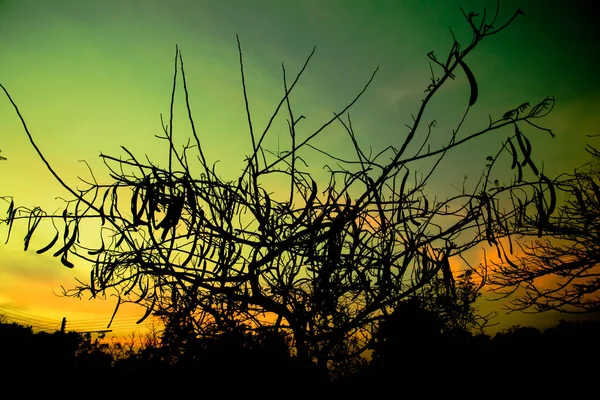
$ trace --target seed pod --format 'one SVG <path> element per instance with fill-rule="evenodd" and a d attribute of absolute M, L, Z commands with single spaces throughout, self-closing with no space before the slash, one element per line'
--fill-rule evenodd
<path fill-rule="evenodd" d="M 516 149 L 510 138 L 508 138 L 508 141 L 507 141 L 510 147 L 510 151 L 512 156 L 512 160 L 511 169 L 513 169 L 517 166 L 518 162 L 518 159 Z"/>
<path fill-rule="evenodd" d="M 41 254 L 47 251 L 54 246 L 55 243 L 57 242 L 59 235 L 58 231 L 57 231 L 55 236 L 49 244 L 41 249 L 37 250 L 36 252 L 37 254 Z"/>
<path fill-rule="evenodd" d="M 73 268 L 74 266 L 74 264 L 67 260 L 67 256 L 68 252 L 64 252 L 61 258 L 61 263 L 65 266 L 69 268 Z"/>
<path fill-rule="evenodd" d="M 469 68 L 462 60 L 463 59 L 458 58 L 458 63 L 463 69 L 466 75 L 469 82 L 471 91 L 470 93 L 469 106 L 473 106 L 477 100 L 478 96 L 478 88 L 477 83 L 474 76 L 472 72 Z"/>

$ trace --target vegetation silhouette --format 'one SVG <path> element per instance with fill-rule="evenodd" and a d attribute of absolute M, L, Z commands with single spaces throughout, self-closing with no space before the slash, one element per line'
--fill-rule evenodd
<path fill-rule="evenodd" d="M 109 344 L 76 332 L 32 333 L 31 328 L 12 323 L 0 323 L 0 346 L 2 367 L 9 373 L 28 374 L 34 378 L 52 376 L 53 371 L 78 378 L 71 385 L 88 389 L 104 378 L 120 379 L 156 377 L 156 381 L 120 387 L 118 393 L 157 394 L 183 394 L 195 390 L 200 392 L 214 388 L 230 392 L 259 390 L 263 394 L 293 388 L 295 396 L 318 393 L 356 394 L 363 390 L 373 393 L 408 390 L 429 383 L 428 393 L 466 394 L 466 383 L 473 391 L 490 386 L 488 381 L 473 373 L 473 366 L 492 378 L 504 380 L 505 389 L 537 387 L 536 378 L 545 379 L 550 374 L 564 380 L 572 379 L 582 387 L 589 387 L 583 378 L 592 377 L 596 367 L 589 365 L 590 360 L 597 360 L 600 353 L 597 337 L 600 332 L 600 320 L 572 322 L 563 321 L 543 332 L 531 327 L 515 326 L 497 333 L 494 337 L 464 331 L 461 336 L 454 330 L 445 330 L 444 325 L 433 312 L 425 310 L 417 299 L 403 302 L 391 319 L 378 330 L 375 336 L 373 356 L 335 380 L 320 380 L 315 365 L 298 365 L 298 359 L 290 355 L 288 344 L 272 336 L 273 332 L 249 337 L 240 330 L 227 335 L 194 339 L 179 359 L 171 359 L 169 345 L 162 341 L 145 340 L 126 354 L 120 352 L 121 342 Z M 182 385 L 168 383 L 171 377 Z"/>
<path fill-rule="evenodd" d="M 123 148 L 126 158 L 101 155 L 113 181 L 99 184 L 91 171 L 83 189 L 71 187 L 58 175 L 36 144 L 21 112 L 2 85 L 39 157 L 70 196 L 59 214 L 17 205 L 6 196 L 8 237 L 14 221 L 27 221 L 26 252 L 39 223 L 53 223 L 57 235 L 36 253 L 52 252 L 69 269 L 77 262 L 92 265 L 89 280 L 64 293 L 71 296 L 117 296 L 119 303 L 136 302 L 148 310 L 139 323 L 152 313 L 165 319 L 164 345 L 145 354 L 145 360 L 189 370 L 199 368 L 212 378 L 221 362 L 250 376 L 267 367 L 275 375 L 279 366 L 288 362 L 315 382 L 343 381 L 362 369 L 371 348 L 378 364 L 387 365 L 407 342 L 419 343 L 413 350 L 426 353 L 432 359 L 450 351 L 440 336 L 467 338 L 469 328 L 481 328 L 486 322 L 471 308 L 487 275 L 475 265 L 457 281 L 448 261 L 483 242 L 492 246 L 513 233 L 513 219 L 533 208 L 538 211 L 540 226 L 545 226 L 554 208 L 543 199 L 555 196 L 555 185 L 534 164 L 531 144 L 521 126 L 553 134 L 536 121 L 551 112 L 555 100 L 550 96 L 532 107 L 527 102 L 495 119 L 475 132 L 460 132 L 478 98 L 479 87 L 466 58 L 485 39 L 504 30 L 522 12 L 518 9 L 506 22 L 498 21 L 498 8 L 492 14 L 463 13 L 473 33 L 470 42 L 463 46 L 455 39 L 444 59 L 430 52 L 431 80 L 405 137 L 375 154 L 362 149 L 347 112 L 368 88 L 377 70 L 350 103 L 311 134 L 300 134 L 302 116 L 293 111 L 291 94 L 314 54 L 314 50 L 291 82 L 282 63 L 283 96 L 262 132 L 254 126 L 246 89 L 243 55 L 238 37 L 241 78 L 251 145 L 242 174 L 235 180 L 223 180 L 204 152 L 190 106 L 182 54 L 176 47 L 170 114 L 160 137 L 168 146 L 168 163 L 162 167 Z M 511 130 L 499 148 L 481 154 L 483 173 L 474 188 L 442 200 L 427 194 L 425 188 L 447 153 L 487 135 L 499 135 L 502 128 Z M 441 87 L 464 73 L 471 89 L 461 119 L 442 144 L 432 140 L 437 121 L 425 121 L 425 113 Z M 339 157 L 313 145 L 315 138 L 334 122 L 342 124 L 355 151 L 354 158 Z M 179 151 L 173 130 L 173 107 L 180 78 L 193 137 Z M 290 147 L 285 151 L 268 151 L 263 142 L 279 112 L 287 114 Z M 328 156 L 330 180 L 325 185 L 315 182 L 303 157 L 311 151 Z M 497 160 L 510 156 L 516 176 L 506 187 L 494 183 Z M 273 175 L 287 180 L 289 193 L 271 193 L 266 186 Z M 85 243 L 85 225 L 100 222 L 96 247 Z M 522 179 L 525 168 L 537 176 L 532 182 Z M 417 352 L 408 365 L 421 362 Z"/>
<path fill-rule="evenodd" d="M 98 340 L 92 341 L 91 336 L 70 332 L 66 333 L 58 331 L 53 333 L 43 332 L 33 333 L 32 328 L 15 323 L 0 322 L 0 350 L 3 366 L 20 372 L 27 371 L 35 373 L 46 372 L 55 369 L 66 371 L 103 367 L 107 368 L 111 366 L 112 362 L 110 355 L 105 352 Z"/>
<path fill-rule="evenodd" d="M 504 297 L 510 296 L 509 309 L 530 312 L 541 312 L 551 310 L 579 314 L 600 312 L 600 254 L 599 250 L 600 238 L 600 186 L 597 181 L 600 176 L 600 152 L 589 144 L 586 149 L 593 157 L 592 161 L 578 168 L 572 173 L 561 176 L 556 183 L 559 195 L 565 196 L 565 200 L 558 208 L 558 212 L 551 216 L 536 212 L 534 214 L 524 213 L 517 223 L 518 231 L 522 238 L 520 242 L 521 255 L 512 259 L 504 252 L 504 263 L 495 263 L 492 283 L 495 290 Z M 548 222 L 542 225 L 537 222 L 542 218 Z"/>

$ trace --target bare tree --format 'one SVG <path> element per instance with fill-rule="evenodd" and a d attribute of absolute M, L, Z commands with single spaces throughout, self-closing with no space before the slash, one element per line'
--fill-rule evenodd
<path fill-rule="evenodd" d="M 312 134 L 299 135 L 303 115 L 294 114 L 290 96 L 314 54 L 314 49 L 292 81 L 282 63 L 283 95 L 265 128 L 259 132 L 254 124 L 247 97 L 242 49 L 238 40 L 242 86 L 246 107 L 251 147 L 240 177 L 230 182 L 221 178 L 203 150 L 201 137 L 197 134 L 190 106 L 182 55 L 177 47 L 175 55 L 171 111 L 161 137 L 169 147 L 168 165 L 162 167 L 123 148 L 126 157 L 101 156 L 114 181 L 99 184 L 92 173 L 85 189 L 75 189 L 60 178 L 36 145 L 17 106 L 13 103 L 31 142 L 43 162 L 71 196 L 62 213 L 48 214 L 40 209 L 15 206 L 11 198 L 6 219 L 9 233 L 14 221 L 28 220 L 25 251 L 39 223 L 48 220 L 56 226 L 56 237 L 37 253 L 50 251 L 70 268 L 74 259 L 91 264 L 90 281 L 64 293 L 71 296 L 116 294 L 121 302 L 134 301 L 148 309 L 140 322 L 154 311 L 198 332 L 234 329 L 257 330 L 266 327 L 292 336 L 297 357 L 317 364 L 322 370 L 360 355 L 366 348 L 378 324 L 402 302 L 438 278 L 450 296 L 456 296 L 450 260 L 482 242 L 492 245 L 511 232 L 508 222 L 524 208 L 546 206 L 526 199 L 528 192 L 543 196 L 553 188 L 532 162 L 530 144 L 519 125 L 548 132 L 534 122 L 551 111 L 554 100 L 549 97 L 530 109 L 528 102 L 470 133 L 460 131 L 478 97 L 477 81 L 466 63 L 467 57 L 484 39 L 505 29 L 521 13 L 520 9 L 502 24 L 496 10 L 493 16 L 463 13 L 473 33 L 470 42 L 464 47 L 456 40 L 443 60 L 430 51 L 431 80 L 405 137 L 375 154 L 363 150 L 347 113 L 374 79 L 377 69 L 355 98 Z M 515 130 L 498 149 L 491 149 L 481 177 L 473 189 L 441 200 L 425 193 L 426 185 L 446 155 L 459 147 L 488 135 L 498 135 L 503 127 Z M 430 140 L 437 121 L 425 122 L 425 112 L 442 86 L 459 75 L 467 76 L 471 91 L 459 123 L 447 135 L 447 141 L 439 145 Z M 342 158 L 313 146 L 314 139 L 333 123 L 342 124 L 355 151 L 354 157 Z M 192 137 L 182 149 L 176 147 L 173 130 L 173 109 L 178 78 L 183 85 Z M 264 141 L 275 118 L 286 113 L 289 130 L 289 149 L 278 153 L 265 148 Z M 507 153 L 524 161 L 516 164 L 519 175 L 507 187 L 493 184 L 496 161 Z M 303 157 L 313 151 L 329 157 L 330 182 L 318 184 L 312 177 Z M 84 245 L 81 228 L 90 221 L 100 221 L 99 248 Z M 266 185 L 271 176 L 286 178 L 290 190 L 286 193 L 271 193 Z M 540 182 L 524 182 L 521 168 L 528 167 L 540 178 Z M 200 170 L 191 168 L 192 151 L 196 152 Z M 520 153 L 513 146 L 518 141 Z"/>
<path fill-rule="evenodd" d="M 564 201 L 554 216 L 541 215 L 533 209 L 533 214 L 523 213 L 518 222 L 518 230 L 520 234 L 520 253 L 512 258 L 504 252 L 503 262 L 493 264 L 494 273 L 491 282 L 502 298 L 510 296 L 509 309 L 528 312 L 538 312 L 550 310 L 556 310 L 567 313 L 587 313 L 600 311 L 600 186 L 598 182 L 600 175 L 600 152 L 589 145 L 586 150 L 593 155 L 594 161 L 576 169 L 573 173 L 564 175 L 557 183 L 557 194 L 564 196 Z M 547 223 L 540 226 L 539 219 L 547 219 Z M 552 199 L 554 205 L 557 199 Z"/>

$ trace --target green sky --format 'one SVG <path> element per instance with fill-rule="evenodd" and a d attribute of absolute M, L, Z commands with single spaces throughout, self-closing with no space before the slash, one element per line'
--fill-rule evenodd
<path fill-rule="evenodd" d="M 175 44 L 182 49 L 196 125 L 209 160 L 220 160 L 221 175 L 234 178 L 250 146 L 240 82 L 236 32 L 242 43 L 254 125 L 263 128 L 282 93 L 281 62 L 290 74 L 296 73 L 315 44 L 316 53 L 292 100 L 298 115 L 304 115 L 300 135 L 307 135 L 319 124 L 343 108 L 364 85 L 377 65 L 380 69 L 373 84 L 351 112 L 358 139 L 375 150 L 401 142 L 422 99 L 429 78 L 428 51 L 445 56 L 451 44 L 449 26 L 464 43 L 470 34 L 458 6 L 468 11 L 494 10 L 495 1 L 453 0 L 422 1 L 310 0 L 301 1 L 93 0 L 0 0 L 0 82 L 8 89 L 21 110 L 39 147 L 66 181 L 76 185 L 77 176 L 88 176 L 86 167 L 78 160 L 85 160 L 101 175 L 100 152 L 119 156 L 121 144 L 137 154 L 162 159 L 166 153 L 164 143 L 153 137 L 161 131 L 159 113 L 168 114 Z M 503 0 L 499 18 L 505 18 L 520 6 L 525 12 L 508 30 L 487 40 L 466 60 L 478 79 L 481 97 L 473 108 L 465 131 L 485 125 L 489 114 L 496 117 L 526 101 L 535 103 L 552 94 L 557 98 L 555 111 L 543 122 L 558 134 L 555 140 L 539 133 L 531 137 L 535 156 L 550 176 L 569 171 L 587 160 L 584 146 L 590 142 L 586 135 L 599 133 L 600 82 L 597 72 L 599 28 L 594 24 L 592 1 L 563 1 Z M 9 244 L 0 246 L 0 305 L 54 318 L 67 314 L 73 319 L 103 317 L 115 301 L 94 303 L 57 298 L 51 292 L 71 284 L 75 276 L 88 277 L 85 265 L 67 271 L 56 259 L 23 252 L 19 228 Z M 3 95 L 0 101 L 0 147 L 8 160 L 0 164 L 0 195 L 12 195 L 19 204 L 43 206 L 51 211 L 62 205 L 55 197 L 65 195 L 34 153 L 9 102 Z M 449 193 L 452 183 L 459 185 L 464 175 L 476 177 L 483 168 L 488 151 L 495 151 L 502 137 L 479 140 L 450 156 L 432 181 L 432 192 Z M 437 135 L 448 135 L 468 101 L 468 82 L 460 75 L 441 94 L 428 115 L 438 121 Z M 351 148 L 342 129 L 335 125 L 317 142 L 324 149 L 342 157 Z M 276 124 L 267 141 L 271 148 L 283 147 L 289 142 L 283 119 Z M 190 133 L 180 103 L 176 110 L 175 130 L 182 140 Z M 510 323 L 544 323 L 546 316 L 500 318 L 501 328 Z M 323 160 L 308 153 L 319 177 Z"/>

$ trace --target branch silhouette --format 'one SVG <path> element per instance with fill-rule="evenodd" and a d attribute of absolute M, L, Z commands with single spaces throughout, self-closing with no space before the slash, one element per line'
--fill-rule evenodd
<path fill-rule="evenodd" d="M 512 257 L 504 252 L 502 262 L 493 264 L 494 277 L 491 281 L 493 289 L 503 298 L 510 296 L 510 301 L 507 305 L 507 309 L 513 311 L 536 312 L 555 310 L 567 313 L 591 313 L 600 311 L 600 278 L 598 245 L 600 241 L 600 187 L 597 182 L 600 171 L 599 165 L 600 153 L 596 148 L 588 145 L 587 150 L 593 157 L 593 161 L 576 169 L 573 173 L 562 175 L 556 184 L 558 192 L 564 199 L 558 208 L 556 197 L 548 199 L 538 195 L 537 204 L 549 202 L 549 209 L 557 208 L 557 212 L 552 215 L 543 208 L 522 214 L 517 229 L 522 238 L 519 242 L 520 253 Z"/>

